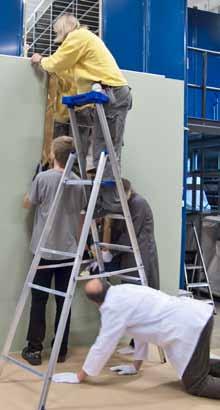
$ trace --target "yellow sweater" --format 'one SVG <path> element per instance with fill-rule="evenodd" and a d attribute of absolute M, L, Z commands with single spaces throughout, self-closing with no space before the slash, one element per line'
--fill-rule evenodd
<path fill-rule="evenodd" d="M 62 72 L 62 77 L 57 77 L 57 93 L 56 98 L 54 102 L 54 118 L 56 121 L 65 123 L 69 120 L 69 116 L 68 111 L 66 106 L 62 104 L 62 96 L 74 95 L 78 92 L 74 83 L 71 79 L 70 73 L 70 69 Z"/>
<path fill-rule="evenodd" d="M 115 60 L 101 39 L 86 28 L 81 28 L 75 30 L 69 34 L 54 54 L 49 57 L 42 58 L 41 63 L 44 70 L 62 77 L 62 72 L 68 70 L 77 88 L 77 93 L 82 93 L 90 91 L 91 87 L 94 82 L 100 82 L 105 85 L 114 86 L 120 86 L 127 85 L 127 81 L 120 70 Z"/>

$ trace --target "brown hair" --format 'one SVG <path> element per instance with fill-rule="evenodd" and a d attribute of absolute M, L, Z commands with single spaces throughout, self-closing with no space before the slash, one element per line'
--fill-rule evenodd
<path fill-rule="evenodd" d="M 56 138 L 55 138 L 52 143 L 52 149 L 56 160 L 59 164 L 60 166 L 65 167 L 66 164 L 69 157 L 70 153 L 75 151 L 75 149 L 72 137 L 65 136 L 61 136 Z"/>
<path fill-rule="evenodd" d="M 122 181 L 125 192 L 127 193 L 132 190 L 131 182 L 127 179 L 126 178 L 122 178 Z"/>

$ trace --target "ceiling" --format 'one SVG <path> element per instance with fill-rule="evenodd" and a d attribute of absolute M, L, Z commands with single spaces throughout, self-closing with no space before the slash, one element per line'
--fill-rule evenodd
<path fill-rule="evenodd" d="M 199 9 L 212 11 L 216 12 L 220 12 L 220 0 L 188 0 L 188 6 L 191 7 L 198 7 Z M 26 4 L 27 16 L 28 17 L 31 15 L 36 8 L 42 1 L 43 0 L 24 0 Z M 44 0 L 45 2 L 47 1 L 45 0 Z"/>
<path fill-rule="evenodd" d="M 216 12 L 220 12 L 220 0 L 188 0 L 188 6 L 191 7 L 198 7 L 199 9 L 211 11 Z"/>

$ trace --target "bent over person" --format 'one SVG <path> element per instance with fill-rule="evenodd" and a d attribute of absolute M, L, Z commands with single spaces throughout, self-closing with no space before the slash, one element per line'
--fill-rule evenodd
<path fill-rule="evenodd" d="M 100 83 L 109 98 L 109 102 L 104 104 L 104 108 L 117 158 L 120 164 L 124 130 L 128 110 L 131 108 L 132 100 L 130 89 L 124 76 L 120 70 L 114 58 L 101 39 L 84 26 L 81 26 L 78 20 L 72 14 L 66 14 L 58 18 L 54 26 L 54 30 L 57 35 L 55 42 L 62 43 L 55 53 L 48 57 L 43 57 L 38 54 L 34 54 L 32 58 L 32 64 L 40 64 L 43 69 L 49 73 L 54 73 L 62 77 L 62 72 L 69 70 L 70 75 L 76 86 L 78 94 L 91 91 L 93 83 Z M 102 188 L 102 200 L 99 205 L 100 213 L 97 209 L 97 217 L 109 212 L 121 212 L 121 207 L 117 193 L 116 188 L 106 186 Z M 94 165 L 97 167 L 101 152 L 106 148 L 104 139 L 100 124 L 98 120 L 97 113 L 94 114 L 94 134 L 93 155 Z M 110 163 L 108 160 L 103 178 L 112 179 L 113 175 Z"/>
<path fill-rule="evenodd" d="M 121 337 L 126 334 L 130 335 L 135 341 L 134 363 L 130 365 L 121 365 L 110 368 L 119 375 L 133 375 L 138 373 L 143 360 L 147 358 L 148 350 L 148 342 L 162 347 L 167 358 L 175 369 L 187 392 L 193 395 L 215 399 L 220 399 L 220 360 L 210 360 L 210 341 L 213 325 L 213 307 L 203 302 L 185 297 L 177 298 L 146 286 L 138 286 L 130 284 L 111 286 L 106 282 L 99 279 L 93 279 L 87 283 L 85 289 L 87 297 L 99 306 L 101 317 L 101 328 L 98 336 L 94 344 L 91 348 L 80 372 L 76 374 L 72 373 L 58 374 L 53 376 L 53 381 L 58 382 L 80 383 L 84 381 L 87 376 L 97 376 L 113 353 Z"/>

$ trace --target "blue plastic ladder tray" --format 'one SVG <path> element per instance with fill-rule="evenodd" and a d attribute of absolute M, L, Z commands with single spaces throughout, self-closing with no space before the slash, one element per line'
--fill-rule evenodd
<path fill-rule="evenodd" d="M 88 104 L 104 104 L 109 102 L 109 97 L 101 92 L 92 91 L 87 93 L 71 96 L 64 96 L 62 99 L 62 103 L 68 107 L 68 108 L 72 108 L 75 106 L 80 106 Z"/>

